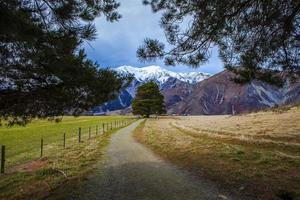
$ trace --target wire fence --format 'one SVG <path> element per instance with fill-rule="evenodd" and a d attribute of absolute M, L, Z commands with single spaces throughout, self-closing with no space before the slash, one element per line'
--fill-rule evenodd
<path fill-rule="evenodd" d="M 70 148 L 77 144 L 83 143 L 96 138 L 100 135 L 106 133 L 111 132 L 119 128 L 124 127 L 136 120 L 137 119 L 131 118 L 121 119 L 123 120 L 118 119 L 105 122 L 86 124 L 78 127 L 74 127 L 69 128 L 65 131 L 59 133 L 54 130 L 47 131 L 47 134 L 41 134 L 41 137 L 35 137 L 31 138 L 24 143 L 20 137 L 16 137 L 14 143 L 9 145 L 1 144 L 0 174 L 3 174 L 8 168 L 41 158 L 47 155 L 47 151 L 51 149 L 51 154 L 54 149 L 60 150 L 66 148 Z M 46 133 L 42 126 L 40 131 Z"/>

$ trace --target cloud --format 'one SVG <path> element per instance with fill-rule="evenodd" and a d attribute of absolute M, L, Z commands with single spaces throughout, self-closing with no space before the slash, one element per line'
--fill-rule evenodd
<path fill-rule="evenodd" d="M 120 0 L 121 5 L 119 11 L 122 16 L 119 22 L 110 23 L 105 21 L 104 17 L 97 18 L 95 22 L 98 33 L 97 39 L 89 44 L 84 45 L 89 58 L 98 62 L 102 67 L 117 67 L 121 65 L 143 66 L 152 65 L 159 65 L 164 67 L 163 61 L 159 61 L 151 63 L 141 63 L 137 60 L 136 53 L 138 46 L 142 44 L 143 40 L 147 37 L 154 38 L 165 41 L 163 30 L 159 26 L 160 14 L 153 14 L 149 6 L 145 6 L 142 4 L 142 0 Z M 214 73 L 221 71 L 223 68 L 223 64 L 217 56 L 217 49 L 213 49 L 212 54 L 213 52 L 210 62 L 196 70 L 183 66 L 179 66 L 170 69 L 174 71 L 200 71 Z"/>

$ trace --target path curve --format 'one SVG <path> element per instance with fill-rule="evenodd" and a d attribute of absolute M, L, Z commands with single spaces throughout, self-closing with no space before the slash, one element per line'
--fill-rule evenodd
<path fill-rule="evenodd" d="M 162 160 L 141 144 L 135 141 L 132 135 L 133 131 L 143 120 L 139 120 L 118 131 L 112 136 L 106 156 L 107 160 L 104 165 L 93 174 L 89 176 L 81 188 L 80 197 L 75 199 L 90 200 L 157 200 L 190 200 L 223 199 L 216 187 L 211 183 L 197 179 L 184 170 L 178 168 Z"/>

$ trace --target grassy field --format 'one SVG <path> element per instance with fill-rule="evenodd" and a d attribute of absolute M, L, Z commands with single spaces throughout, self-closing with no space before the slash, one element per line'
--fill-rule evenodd
<path fill-rule="evenodd" d="M 96 126 L 98 126 L 98 133 L 102 132 L 102 124 L 104 123 L 106 128 L 107 123 L 110 130 L 111 122 L 114 128 L 114 122 L 117 121 L 124 120 L 124 117 L 116 116 L 102 116 L 92 117 L 86 116 L 88 117 L 64 117 L 61 122 L 57 122 L 45 120 L 35 120 L 31 123 L 24 127 L 22 126 L 6 127 L 4 126 L 0 127 L 0 145 L 6 145 L 6 165 L 8 166 L 22 163 L 32 159 L 40 156 L 40 148 L 41 138 L 43 138 L 46 148 L 53 147 L 63 147 L 63 136 L 66 132 L 66 146 L 71 145 L 77 142 L 78 134 L 78 128 L 81 127 L 82 135 L 81 137 L 83 141 L 88 139 L 89 135 L 89 127 L 91 127 L 91 135 L 96 136 Z M 43 152 L 47 155 L 47 149 Z"/>
<path fill-rule="evenodd" d="M 235 193 L 240 193 L 245 194 L 252 199 L 300 199 L 300 107 L 293 107 L 282 110 L 277 110 L 261 112 L 238 116 L 198 116 L 162 118 L 158 120 L 154 119 L 149 119 L 135 131 L 135 136 L 138 141 L 145 144 L 157 153 L 162 157 L 180 166 L 187 168 L 199 176 L 210 179 Z"/>
<path fill-rule="evenodd" d="M 11 128 L 5 127 L 0 127 L 0 144 L 6 145 L 7 150 L 6 163 L 6 173 L 0 176 L 0 199 L 41 199 L 52 194 L 61 184 L 67 183 L 72 186 L 81 181 L 95 166 L 95 164 L 101 162 L 102 156 L 111 134 L 116 130 L 124 126 L 120 124 L 121 121 L 129 123 L 135 120 L 130 118 L 119 116 L 99 117 L 64 117 L 62 121 L 58 123 L 45 120 L 37 120 L 33 122 L 25 127 L 16 126 Z M 43 158 L 40 158 L 40 139 L 44 138 L 44 153 Z M 82 130 L 82 142 L 78 144 L 78 129 L 80 126 Z M 66 149 L 63 148 L 63 133 L 66 133 Z M 108 129 L 103 135 L 102 125 L 104 122 L 106 130 L 108 124 Z M 91 137 L 89 140 L 89 127 L 91 127 Z M 119 122 L 119 126 L 115 127 L 115 121 Z M 96 136 L 96 126 L 98 126 L 98 133 Z M 110 128 L 112 123 L 113 129 Z"/>

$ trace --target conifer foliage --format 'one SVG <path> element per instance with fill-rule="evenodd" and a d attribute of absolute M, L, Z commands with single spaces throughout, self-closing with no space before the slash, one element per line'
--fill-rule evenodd
<path fill-rule="evenodd" d="M 133 114 L 139 115 L 143 116 L 148 117 L 153 114 L 157 115 L 166 113 L 164 102 L 164 96 L 160 93 L 159 86 L 154 82 L 148 82 L 138 87 L 136 95 L 132 103 Z"/>
<path fill-rule="evenodd" d="M 8 120 L 12 123 L 25 123 L 35 117 L 53 117 L 67 112 L 76 115 L 94 106 L 115 98 L 120 90 L 129 82 L 130 78 L 121 76 L 107 69 L 100 69 L 98 65 L 87 58 L 82 47 L 83 43 L 96 39 L 96 29 L 93 23 L 94 19 L 102 14 L 108 21 L 113 22 L 119 19 L 120 15 L 116 11 L 119 5 L 115 0 L 9 0 L 0 2 L 0 117 Z"/>
<path fill-rule="evenodd" d="M 137 51 L 138 58 L 143 61 L 151 61 L 164 58 L 166 65 L 186 64 L 193 67 L 197 67 L 206 62 L 210 56 L 210 48 L 214 46 L 219 46 L 219 54 L 225 64 L 226 68 L 234 72 L 238 75 L 235 80 L 240 83 L 250 82 L 253 79 L 258 79 L 271 83 L 280 85 L 285 81 L 281 77 L 296 79 L 300 77 L 300 1 L 290 0 L 221 0 L 144 0 L 144 3 L 151 6 L 153 11 L 162 13 L 162 17 L 160 23 L 165 33 L 167 41 L 170 45 L 167 47 L 162 43 L 156 39 L 145 39 L 144 43 Z M 281 71 L 284 76 L 278 76 Z"/>

